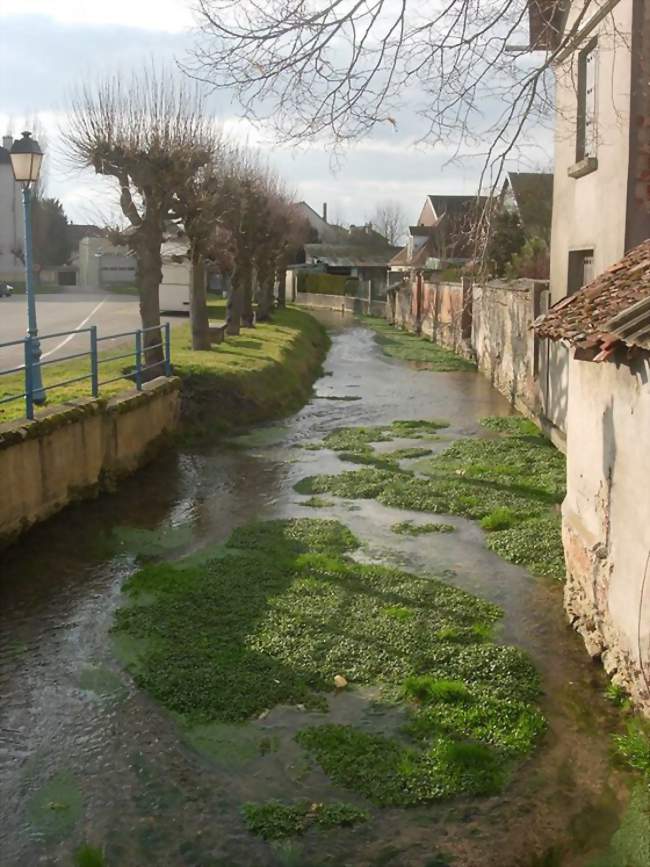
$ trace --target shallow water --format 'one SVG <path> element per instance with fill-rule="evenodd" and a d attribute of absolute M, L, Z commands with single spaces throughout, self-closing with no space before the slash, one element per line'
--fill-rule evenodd
<path fill-rule="evenodd" d="M 342 502 L 323 509 L 306 508 L 291 486 L 306 475 L 343 469 L 335 454 L 298 448 L 341 425 L 384 424 L 398 418 L 438 418 L 451 422 L 446 437 L 477 433 L 481 416 L 510 413 L 508 403 L 476 372 L 435 373 L 383 356 L 370 331 L 326 313 L 334 341 L 314 399 L 292 418 L 227 444 L 165 455 L 110 496 L 72 508 L 34 531 L 0 558 L 0 867 L 72 864 L 72 853 L 83 840 L 106 848 L 109 867 L 217 865 L 395 865 L 412 867 L 449 861 L 464 867 L 522 867 L 549 865 L 583 866 L 606 847 L 627 799 L 627 780 L 609 765 L 609 733 L 616 723 L 616 712 L 601 698 L 605 680 L 563 618 L 560 585 L 535 579 L 486 550 L 479 526 L 457 517 L 433 517 L 455 526 L 458 532 L 413 538 L 392 534 L 390 526 L 400 520 L 430 521 L 430 516 L 384 507 L 372 501 Z M 234 527 L 253 519 L 286 516 L 336 517 L 346 523 L 365 543 L 360 556 L 436 575 L 501 605 L 506 612 L 499 638 L 526 648 L 542 672 L 549 731 L 539 752 L 525 764 L 502 796 L 482 799 L 465 799 L 425 808 L 375 811 L 366 826 L 326 833 L 311 832 L 296 843 L 272 846 L 247 835 L 238 812 L 242 801 L 269 797 L 354 799 L 308 765 L 292 738 L 296 729 L 324 715 L 281 706 L 248 726 L 211 726 L 188 740 L 170 717 L 134 687 L 116 662 L 109 631 L 123 579 L 137 567 L 137 557 L 180 557 L 224 540 Z M 398 711 L 384 712 L 369 691 L 348 691 L 330 699 L 330 719 L 385 729 L 401 723 Z M 59 805 L 72 789 L 77 811 Z"/>

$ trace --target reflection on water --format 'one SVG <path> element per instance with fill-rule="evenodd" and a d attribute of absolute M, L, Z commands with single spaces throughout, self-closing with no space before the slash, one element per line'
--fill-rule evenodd
<path fill-rule="evenodd" d="M 530 651 L 543 675 L 550 731 L 542 748 L 502 796 L 477 801 L 467 800 L 406 811 L 387 810 L 363 827 L 330 833 L 325 840 L 315 831 L 296 843 L 272 847 L 247 835 L 238 814 L 241 801 L 271 796 L 312 798 L 320 793 L 351 800 L 305 761 L 292 739 L 296 728 L 322 717 L 292 708 L 278 708 L 248 726 L 212 726 L 196 732 L 191 740 L 121 673 L 113 655 L 109 630 L 123 579 L 143 560 L 186 555 L 223 540 L 234 527 L 252 519 L 315 514 L 291 488 L 304 475 L 341 470 L 341 462 L 332 454 L 299 448 L 340 425 L 383 424 L 398 418 L 438 418 L 450 421 L 449 437 L 477 432 L 482 415 L 509 413 L 508 403 L 474 372 L 432 373 L 382 356 L 370 332 L 334 315 L 328 317 L 334 341 L 315 400 L 282 425 L 267 426 L 231 443 L 165 455 L 110 496 L 69 509 L 2 554 L 0 590 L 0 865 L 9 867 L 37 864 L 70 865 L 74 849 L 84 840 L 106 848 L 109 865 L 230 865 L 418 865 L 452 863 L 469 867 L 504 867 L 539 864 L 584 865 L 605 845 L 617 822 L 626 785 L 608 763 L 608 734 L 614 723 L 613 711 L 601 698 L 604 680 L 562 618 L 560 587 L 536 580 L 485 550 L 478 525 L 455 517 L 443 518 L 458 528 L 454 534 L 413 538 L 392 534 L 390 525 L 413 515 L 372 502 L 338 503 L 316 512 L 344 520 L 364 542 L 363 558 L 388 560 L 415 571 L 434 574 L 500 604 L 506 610 L 502 638 Z M 330 698 L 332 717 L 373 728 L 379 711 L 369 691 Z M 381 717 L 380 726 L 399 725 L 399 714 Z"/>

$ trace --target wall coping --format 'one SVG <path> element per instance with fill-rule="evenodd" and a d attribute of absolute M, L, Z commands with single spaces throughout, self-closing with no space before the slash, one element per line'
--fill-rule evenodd
<path fill-rule="evenodd" d="M 0 450 L 7 448 L 19 442 L 44 436 L 53 431 L 74 423 L 83 418 L 88 418 L 104 412 L 108 414 L 119 414 L 129 410 L 139 403 L 147 403 L 159 395 L 180 390 L 182 382 L 179 377 L 159 377 L 145 384 L 141 392 L 133 388 L 109 398 L 79 398 L 48 410 L 37 419 L 29 420 L 23 418 L 0 424 Z"/>

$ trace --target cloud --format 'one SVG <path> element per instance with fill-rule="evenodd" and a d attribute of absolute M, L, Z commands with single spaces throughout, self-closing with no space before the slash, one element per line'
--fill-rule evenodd
<path fill-rule="evenodd" d="M 71 91 L 80 84 L 117 70 L 128 71 L 154 59 L 157 64 L 170 63 L 187 56 L 193 36 L 183 28 L 184 0 L 116 0 L 108 11 L 95 8 L 98 4 L 68 1 L 56 4 L 56 17 L 0 13 L 0 132 L 19 132 L 26 119 L 37 117 L 48 141 L 48 193 L 60 199 L 74 222 L 99 221 L 117 216 L 117 197 L 110 181 L 88 172 L 71 171 L 64 159 L 58 127 L 65 122 L 65 110 Z M 474 193 L 483 161 L 474 153 L 461 163 L 449 161 L 454 153 L 448 148 L 415 146 L 423 123 L 414 111 L 403 110 L 398 128 L 381 128 L 335 161 L 323 145 L 311 144 L 295 151 L 274 145 L 269 133 L 238 117 L 228 94 L 218 92 L 209 98 L 210 107 L 221 119 L 227 131 L 261 150 L 299 197 L 318 209 L 327 200 L 330 214 L 343 214 L 348 222 L 361 223 L 374 209 L 378 201 L 388 198 L 397 200 L 414 219 L 427 193 Z M 19 8 L 33 12 L 54 7 L 50 0 L 24 0 Z M 548 149 L 547 135 L 537 132 L 542 154 Z M 113 23 L 117 20 L 147 25 L 139 27 Z M 8 75 L 7 70 L 20 70 L 21 75 Z M 545 162 L 535 153 L 538 165 Z"/>

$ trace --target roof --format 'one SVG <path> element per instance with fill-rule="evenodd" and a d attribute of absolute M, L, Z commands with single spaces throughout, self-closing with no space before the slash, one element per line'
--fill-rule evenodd
<path fill-rule="evenodd" d="M 477 197 L 476 194 L 464 195 L 445 195 L 429 194 L 427 197 L 430 201 L 438 218 L 443 213 L 459 213 L 477 205 L 482 206 L 486 203 L 488 197 L 482 196 Z"/>
<path fill-rule="evenodd" d="M 530 233 L 537 234 L 546 239 L 550 238 L 553 197 L 553 188 L 554 176 L 550 173 L 516 172 L 508 172 L 508 180 L 514 196 L 523 227 Z"/>
<path fill-rule="evenodd" d="M 397 267 L 424 268 L 429 258 L 435 258 L 435 238 L 429 238 L 426 242 L 413 251 L 413 255 L 409 258 L 409 245 L 405 246 L 391 259 L 389 263 L 391 267 Z"/>
<path fill-rule="evenodd" d="M 305 244 L 305 253 L 307 258 L 321 262 L 332 267 L 386 267 L 397 248 L 389 246 L 382 249 L 358 245 L 330 244 Z"/>
<path fill-rule="evenodd" d="M 539 336 L 555 340 L 563 340 L 582 350 L 596 350 L 595 360 L 604 360 L 621 344 L 650 351 L 650 238 L 633 249 L 621 260 L 576 293 L 560 301 L 535 321 L 534 326 Z"/>
<path fill-rule="evenodd" d="M 86 237 L 102 237 L 106 235 L 106 230 L 91 224 L 68 224 L 67 229 L 68 238 L 73 247 L 77 247 L 82 239 Z"/>

